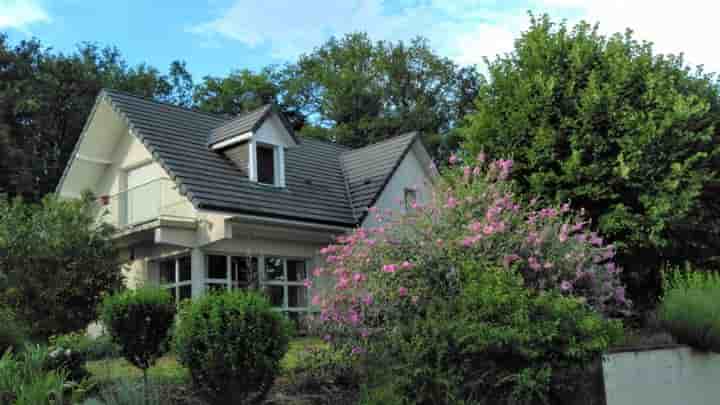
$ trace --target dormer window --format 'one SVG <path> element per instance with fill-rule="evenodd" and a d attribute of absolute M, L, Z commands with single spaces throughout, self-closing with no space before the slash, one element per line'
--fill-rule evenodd
<path fill-rule="evenodd" d="M 272 146 L 260 144 L 256 145 L 257 167 L 257 182 L 270 185 L 278 185 L 278 182 L 276 178 L 275 162 L 276 146 Z"/>
<path fill-rule="evenodd" d="M 249 172 L 249 179 L 258 183 L 278 187 L 285 187 L 284 162 L 284 150 L 283 146 L 259 142 L 252 140 L 249 143 L 249 151 L 250 156 L 248 164 Z"/>
<path fill-rule="evenodd" d="M 286 149 L 296 147 L 298 141 L 290 125 L 282 114 L 277 112 L 270 104 L 258 109 L 239 116 L 210 131 L 208 144 L 210 148 L 222 154 L 233 163 L 248 180 L 260 184 L 277 187 L 286 187 L 284 156 Z"/>

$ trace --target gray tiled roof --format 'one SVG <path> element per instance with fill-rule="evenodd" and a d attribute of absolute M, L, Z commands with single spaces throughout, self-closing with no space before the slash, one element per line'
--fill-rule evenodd
<path fill-rule="evenodd" d="M 272 109 L 270 104 L 267 104 L 245 114 L 240 115 L 220 126 L 211 130 L 209 134 L 208 144 L 211 145 L 222 141 L 233 136 L 243 134 L 251 131 L 255 131 L 262 123 L 267 115 Z"/>
<path fill-rule="evenodd" d="M 208 147 L 208 136 L 214 129 L 241 122 L 244 116 L 229 120 L 223 116 L 200 112 L 150 100 L 115 91 L 103 90 L 101 97 L 106 95 L 115 110 L 126 118 L 131 129 L 197 208 L 214 209 L 231 212 L 252 214 L 346 226 L 356 225 L 362 216 L 362 210 L 375 200 L 416 135 L 406 135 L 360 149 L 351 150 L 333 143 L 305 138 L 295 147 L 286 151 L 286 188 L 281 189 L 252 182 L 227 158 Z"/>
<path fill-rule="evenodd" d="M 347 179 L 351 203 L 354 210 L 362 219 L 366 213 L 366 209 L 374 204 L 393 173 L 418 136 L 417 132 L 413 132 L 392 138 L 386 141 L 370 145 L 365 147 L 344 152 L 340 157 L 343 164 L 343 170 Z"/>

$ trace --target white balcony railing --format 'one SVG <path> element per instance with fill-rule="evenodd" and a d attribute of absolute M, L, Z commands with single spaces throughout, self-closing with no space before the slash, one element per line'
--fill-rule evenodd
<path fill-rule="evenodd" d="M 100 196 L 98 200 L 100 207 L 100 215 L 102 220 L 118 228 L 140 225 L 164 217 L 173 218 L 194 218 L 193 208 L 187 198 L 179 194 L 173 181 L 166 178 L 160 178 L 110 196 Z"/>

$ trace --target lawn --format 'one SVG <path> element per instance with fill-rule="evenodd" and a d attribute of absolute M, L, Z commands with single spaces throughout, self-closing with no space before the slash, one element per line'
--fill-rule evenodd
<path fill-rule="evenodd" d="M 87 369 L 98 382 L 106 382 L 121 379 L 133 379 L 142 377 L 141 371 L 133 366 L 123 358 L 94 361 L 87 362 Z M 149 375 L 151 379 L 169 382 L 178 382 L 187 381 L 189 377 L 189 373 L 187 369 L 178 363 L 174 356 L 168 355 L 159 360 L 157 364 L 149 370 Z M 320 339 L 312 337 L 307 337 L 303 338 L 297 338 L 290 342 L 288 353 L 284 357 L 281 363 L 283 375 L 299 367 L 299 354 L 308 347 L 323 345 L 324 344 Z"/>

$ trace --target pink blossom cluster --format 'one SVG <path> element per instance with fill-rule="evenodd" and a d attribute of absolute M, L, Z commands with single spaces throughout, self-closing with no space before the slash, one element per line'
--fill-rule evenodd
<path fill-rule="evenodd" d="M 374 208 L 368 210 L 380 226 L 368 229 L 359 228 L 350 234 L 338 237 L 335 242 L 320 251 L 325 263 L 313 271 L 314 277 L 328 277 L 332 287 L 318 293 L 311 302 L 321 308 L 320 320 L 334 333 L 348 335 L 366 341 L 389 320 L 411 316 L 433 297 L 450 295 L 453 288 L 463 288 L 452 283 L 460 263 L 477 263 L 478 270 L 493 265 L 520 272 L 528 288 L 540 290 L 553 290 L 576 297 L 600 312 L 610 315 L 626 310 L 630 305 L 619 277 L 621 270 L 614 262 L 615 248 L 590 229 L 590 224 L 567 203 L 556 206 L 541 206 L 538 199 L 524 205 L 512 192 L 512 160 L 489 160 L 484 153 L 473 159 L 461 159 L 454 155 L 439 187 L 434 191 L 432 202 L 418 207 L 412 218 L 393 217 L 391 212 Z M 356 342 L 357 353 L 362 353 L 362 344 Z"/>

